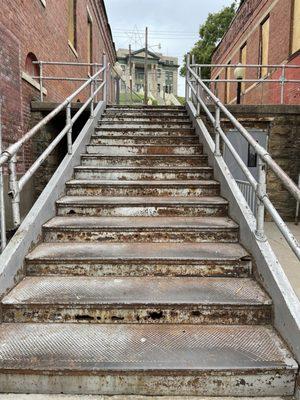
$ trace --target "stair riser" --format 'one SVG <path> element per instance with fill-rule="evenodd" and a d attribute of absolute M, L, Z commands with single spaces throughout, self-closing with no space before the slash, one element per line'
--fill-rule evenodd
<path fill-rule="evenodd" d="M 242 261 L 220 262 L 215 261 L 209 262 L 178 262 L 174 261 L 170 262 L 163 261 L 159 261 L 151 263 L 146 260 L 139 262 L 135 262 L 128 260 L 123 260 L 115 263 L 109 262 L 90 261 L 74 262 L 57 259 L 52 261 L 41 260 L 38 262 L 26 261 L 26 269 L 27 275 L 33 276 L 48 275 L 83 276 L 91 276 L 95 277 L 112 276 L 118 277 L 133 276 L 184 276 L 207 277 L 249 277 L 251 273 L 251 261 Z"/>
<path fill-rule="evenodd" d="M 171 167 L 184 167 L 203 166 L 207 166 L 207 156 L 203 155 L 200 155 L 196 157 L 187 157 L 181 156 L 175 157 L 161 156 L 163 157 L 158 156 L 150 157 L 145 155 L 140 157 L 131 157 L 121 156 L 117 157 L 101 156 L 89 156 L 91 157 L 82 156 L 82 166 L 94 166 L 99 167 L 103 166 L 120 167 Z"/>
<path fill-rule="evenodd" d="M 88 145 L 86 149 L 88 154 L 98 154 L 110 156 L 114 156 L 119 155 L 121 156 L 140 155 L 148 154 L 153 155 L 157 154 L 160 155 L 187 155 L 202 154 L 202 148 L 200 145 L 194 146 L 154 146 L 156 145 L 146 147 L 140 146 L 114 146 Z"/>
<path fill-rule="evenodd" d="M 157 129 L 166 130 L 174 129 L 176 130 L 191 129 L 191 125 L 183 122 L 181 123 L 178 122 L 174 123 L 171 122 L 167 123 L 158 123 L 128 122 L 125 124 L 115 122 L 110 123 L 106 122 L 105 123 L 99 124 L 97 128 L 100 130 L 104 129 L 111 130 L 119 129 L 126 130 L 138 129 L 139 130 L 143 129 L 145 130 L 149 130 L 149 128 L 153 130 L 159 130 Z"/>
<path fill-rule="evenodd" d="M 195 207 L 191 206 L 144 206 L 142 205 L 138 206 L 126 205 L 122 206 L 106 205 L 60 205 L 58 207 L 58 215 L 78 215 L 101 216 L 169 216 L 225 216 L 228 208 L 224 205 L 206 207 L 204 206 Z"/>
<path fill-rule="evenodd" d="M 143 137 L 143 136 L 132 138 L 126 138 L 125 136 L 122 138 L 113 138 L 92 136 L 90 144 L 93 145 L 115 145 L 113 146 L 120 145 L 118 146 L 127 145 L 131 145 L 142 144 L 162 146 L 165 145 L 177 145 L 179 146 L 184 145 L 199 145 L 199 140 L 195 137 L 183 137 L 175 138 L 169 137 L 166 138 L 157 136 L 155 137 Z"/>
<path fill-rule="evenodd" d="M 173 117 L 175 116 L 176 118 L 183 117 L 188 118 L 188 116 L 186 112 L 178 112 L 174 113 L 173 111 L 160 111 L 154 112 L 151 110 L 148 111 L 146 110 L 144 111 L 137 112 L 131 111 L 109 111 L 104 113 L 104 117 L 107 118 L 113 117 L 114 118 L 130 118 L 130 117 L 134 118 L 138 115 L 141 118 L 147 118 L 152 117 L 156 118 Z"/>
<path fill-rule="evenodd" d="M 160 180 L 193 180 L 212 179 L 213 177 L 212 171 L 207 170 L 207 171 L 191 173 L 189 172 L 142 172 L 120 171 L 104 172 L 89 170 L 91 171 L 81 170 L 75 170 L 75 179 L 81 179 L 88 180 L 92 179 L 107 180 L 119 180 L 123 181 L 140 180 L 147 180 L 151 181 Z"/>
<path fill-rule="evenodd" d="M 185 188 L 172 188 L 164 187 L 166 188 L 154 187 L 143 186 L 137 187 L 115 187 L 107 185 L 103 186 L 85 187 L 78 185 L 75 186 L 67 185 L 66 194 L 70 196 L 112 196 L 110 197 L 119 196 L 131 196 L 135 197 L 144 196 L 180 196 L 184 197 L 191 196 L 212 196 L 219 195 L 219 186 L 208 186 Z"/>
<path fill-rule="evenodd" d="M 143 307 L 137 305 L 132 307 L 123 305 L 107 306 L 95 305 L 89 306 L 85 305 L 69 306 L 48 304 L 46 305 L 26 305 L 15 307 L 3 306 L 2 315 L 2 322 L 7 323 L 51 323 L 55 322 L 60 323 L 64 322 L 75 323 L 115 323 L 120 324 L 143 323 L 200 324 L 242 324 L 247 325 L 256 324 L 268 324 L 271 320 L 271 307 L 256 307 L 250 305 L 246 307 L 240 307 L 233 305 L 224 306 L 220 305 L 210 306 L 198 306 L 192 305 L 183 307 L 179 307 L 175 305 L 165 306 L 167 305 Z"/>
<path fill-rule="evenodd" d="M 146 117 L 141 116 L 123 117 L 116 117 L 108 116 L 110 117 L 105 116 L 107 117 L 102 118 L 100 122 L 100 124 L 113 123 L 121 124 L 122 123 L 126 124 L 129 123 L 134 123 L 164 124 L 164 125 L 169 123 L 174 124 L 190 124 L 189 118 L 186 116 L 181 117 L 173 116 L 166 116 L 150 117 L 152 116 Z"/>
<path fill-rule="evenodd" d="M 212 242 L 231 243 L 238 242 L 238 231 L 221 230 L 207 231 L 187 230 L 163 229 L 152 230 L 140 229 L 121 229 L 117 230 L 101 228 L 103 229 L 90 230 L 82 229 L 73 230 L 69 229 L 48 229 L 44 228 L 44 240 L 47 242 L 128 242 L 157 242 L 194 242 L 198 243 L 207 242 Z"/>
<path fill-rule="evenodd" d="M 238 369 L 227 373 L 217 372 L 195 372 L 191 371 L 188 375 L 180 372 L 174 373 L 159 371 L 143 373 L 133 372 L 125 374 L 117 371 L 113 373 L 108 372 L 98 375 L 77 373 L 56 374 L 44 372 L 39 375 L 34 371 L 30 372 L 30 380 L 27 375 L 14 373 L 0 374 L 0 382 L 1 392 L 25 393 L 88 394 L 125 395 L 176 396 L 221 396 L 222 399 L 226 396 L 275 396 L 294 395 L 295 372 L 290 371 L 279 372 L 275 370 L 256 372 L 243 372 Z"/>
<path fill-rule="evenodd" d="M 115 127 L 103 128 L 104 127 L 99 128 L 95 127 L 95 135 L 107 135 L 108 137 L 115 136 L 120 136 L 124 135 L 133 136 L 190 136 L 194 134 L 194 130 L 190 128 L 170 128 L 166 129 L 162 128 L 155 128 L 151 127 L 145 128 L 139 128 L 133 127 L 125 129 L 122 125 L 117 130 Z"/>

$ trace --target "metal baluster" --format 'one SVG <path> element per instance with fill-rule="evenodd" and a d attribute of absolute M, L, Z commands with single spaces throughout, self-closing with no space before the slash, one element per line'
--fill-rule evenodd
<path fill-rule="evenodd" d="M 189 78 L 190 72 L 189 74 L 190 60 L 190 53 L 187 53 L 186 58 L 186 80 L 185 93 L 185 97 L 187 103 L 189 100 Z"/>
<path fill-rule="evenodd" d="M 72 153 L 72 128 L 71 111 L 71 102 L 69 102 L 66 108 L 66 125 L 69 125 L 70 123 L 70 126 L 67 132 L 67 140 L 68 154 L 71 155 Z"/>
<path fill-rule="evenodd" d="M 39 76 L 40 92 L 40 99 L 42 103 L 43 101 L 43 63 L 41 60 L 39 63 Z"/>
<path fill-rule="evenodd" d="M 21 221 L 20 214 L 20 197 L 17 178 L 16 168 L 17 158 L 16 154 L 14 154 L 11 159 L 10 159 L 8 164 L 9 166 L 9 186 L 10 190 L 9 195 L 11 199 L 12 207 L 13 223 L 15 228 L 16 228 L 20 225 Z"/>
<path fill-rule="evenodd" d="M 284 64 L 282 67 L 282 73 L 280 78 L 281 92 L 281 104 L 284 104 L 284 93 L 286 77 L 285 74 L 286 76 L 286 69 Z"/>
<path fill-rule="evenodd" d="M 215 156 L 221 156 L 220 147 L 220 136 L 219 132 L 220 124 L 220 109 L 217 105 L 216 107 L 215 114 L 215 122 L 214 126 L 215 136 Z"/>
<path fill-rule="evenodd" d="M 94 116 L 94 96 L 95 86 L 95 82 L 94 78 L 91 82 L 90 87 L 90 96 L 91 100 L 90 107 L 90 118 L 93 118 Z"/>
<path fill-rule="evenodd" d="M 1 228 L 1 251 L 5 250 L 6 244 L 6 225 L 5 214 L 4 193 L 4 186 L 3 173 L 3 169 L 1 165 L 0 168 L 0 216 L 1 222 L 0 220 Z M 2 152 L 2 105 L 0 100 L 0 155 Z"/>
<path fill-rule="evenodd" d="M 106 104 L 107 100 L 107 57 L 105 53 L 103 53 L 103 65 L 105 68 L 103 72 L 103 80 L 104 84 L 103 89 L 103 100 Z"/>
<path fill-rule="evenodd" d="M 258 173 L 257 198 L 256 221 L 256 237 L 260 240 L 265 240 L 264 227 L 264 222 L 265 208 L 263 203 L 261 199 L 266 196 L 266 167 L 264 161 L 260 158 L 262 157 L 258 156 Z"/>

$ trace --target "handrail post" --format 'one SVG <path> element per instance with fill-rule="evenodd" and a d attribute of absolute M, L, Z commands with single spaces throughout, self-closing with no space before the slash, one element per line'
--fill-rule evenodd
<path fill-rule="evenodd" d="M 217 105 L 215 111 L 215 122 L 214 126 L 215 136 L 215 156 L 221 156 L 220 145 L 220 136 L 219 132 L 220 126 L 220 109 Z"/>
<path fill-rule="evenodd" d="M 94 94 L 95 86 L 95 82 L 96 81 L 92 80 L 90 86 L 90 96 L 91 100 L 90 107 L 90 118 L 93 118 L 94 116 Z"/>
<path fill-rule="evenodd" d="M 103 72 L 103 80 L 104 84 L 103 89 L 103 100 L 106 104 L 107 100 L 107 56 L 104 52 L 103 54 L 103 65 L 105 68 Z"/>
<path fill-rule="evenodd" d="M 186 80 L 185 93 L 185 97 L 187 103 L 189 100 L 189 77 L 190 57 L 190 53 L 187 53 L 186 58 Z"/>
<path fill-rule="evenodd" d="M 39 76 L 40 92 L 40 99 L 42 103 L 43 101 L 43 63 L 41 60 L 39 63 Z"/>
<path fill-rule="evenodd" d="M 20 195 L 18 185 L 16 169 L 17 158 L 16 154 L 14 154 L 9 161 L 8 166 L 9 164 L 9 186 L 10 190 L 9 195 L 11 197 L 12 209 L 13 220 L 14 228 L 16 228 L 20 225 L 21 221 L 20 214 Z"/>
<path fill-rule="evenodd" d="M 285 65 L 282 66 L 282 71 L 280 79 L 281 91 L 280 100 L 281 104 L 284 104 L 284 94 L 285 84 L 286 76 L 285 78 L 286 72 Z"/>
<path fill-rule="evenodd" d="M 262 200 L 266 195 L 266 166 L 264 162 L 260 156 L 258 156 L 258 182 L 256 194 L 257 194 L 257 200 L 256 223 L 256 232 L 255 232 L 257 239 L 262 241 L 266 240 L 266 239 L 264 231 L 264 224 L 265 208 Z"/>
<path fill-rule="evenodd" d="M 67 132 L 67 140 L 68 154 L 71 155 L 72 153 L 72 127 L 71 110 L 71 102 L 69 102 L 66 107 L 66 125 L 70 125 L 70 126 Z"/>
<path fill-rule="evenodd" d="M 5 214 L 4 193 L 4 185 L 3 172 L 3 168 L 4 167 L 0 166 L 0 214 L 1 234 L 1 252 L 5 249 L 6 245 L 6 224 Z M 0 155 L 2 152 L 2 105 L 0 100 Z"/>

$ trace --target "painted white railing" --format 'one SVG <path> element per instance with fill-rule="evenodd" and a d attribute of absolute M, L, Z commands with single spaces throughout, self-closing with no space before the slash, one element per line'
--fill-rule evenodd
<path fill-rule="evenodd" d="M 202 66 L 195 64 L 191 64 L 191 57 L 189 53 L 187 56 L 186 81 L 186 102 L 192 100 L 195 106 L 197 113 L 197 117 L 199 117 L 202 109 L 214 127 L 215 157 L 222 157 L 220 141 L 222 140 L 243 172 L 247 180 L 253 189 L 256 199 L 256 229 L 255 233 L 258 240 L 265 240 L 264 221 L 265 207 L 289 245 L 300 261 L 300 245 L 285 223 L 268 197 L 266 189 L 266 167 L 268 166 L 274 173 L 281 183 L 299 203 L 300 199 L 300 190 L 293 181 L 272 158 L 270 154 L 260 145 L 256 141 L 242 124 L 238 121 L 212 92 L 198 74 L 198 69 Z M 225 116 L 252 147 L 257 154 L 259 171 L 258 180 L 255 179 L 229 140 L 221 126 L 221 112 Z M 214 115 L 210 110 L 206 102 L 200 92 L 205 93 L 205 99 L 214 106 Z"/>
<path fill-rule="evenodd" d="M 110 66 L 107 62 L 107 58 L 104 54 L 103 61 L 103 65 L 98 64 L 94 66 L 98 70 L 89 78 L 84 78 L 85 82 L 52 111 L 36 125 L 26 133 L 16 142 L 3 151 L 1 148 L 1 118 L 0 121 L 0 197 L 1 245 L 2 251 L 6 245 L 5 209 L 4 204 L 4 191 L 2 169 L 7 162 L 9 175 L 9 197 L 11 201 L 14 228 L 17 229 L 21 222 L 20 205 L 20 194 L 25 185 L 47 158 L 62 139 L 67 135 L 67 142 L 68 154 L 71 155 L 73 150 L 72 129 L 74 124 L 85 110 L 89 107 L 90 113 L 90 118 L 94 118 L 94 105 L 97 94 L 102 90 L 104 103 L 106 103 L 108 96 L 108 81 Z M 18 181 L 16 167 L 18 153 L 28 141 L 37 135 L 39 131 L 64 109 L 66 113 L 66 123 L 64 127 L 56 137 L 28 169 Z M 81 92 L 90 87 L 90 94 L 88 98 L 73 116 L 71 114 L 71 103 Z M 71 63 L 59 63 L 63 65 L 68 65 Z"/>

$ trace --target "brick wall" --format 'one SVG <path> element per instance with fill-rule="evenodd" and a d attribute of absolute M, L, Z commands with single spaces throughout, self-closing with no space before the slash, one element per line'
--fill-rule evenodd
<path fill-rule="evenodd" d="M 40 0 L 2 0 L 0 10 L 0 90 L 3 106 L 2 114 L 3 130 L 3 148 L 19 139 L 30 127 L 30 101 L 39 98 L 39 91 L 20 77 L 25 68 L 26 55 L 30 52 L 34 53 L 38 60 L 81 62 L 88 62 L 87 33 L 88 8 L 92 20 L 93 28 L 93 62 L 102 62 L 103 51 L 107 54 L 110 63 L 115 64 L 115 52 L 103 2 L 96 0 L 77 0 L 76 12 L 77 16 L 77 56 L 68 44 L 68 9 L 66 0 L 46 0 L 46 8 Z M 79 86 L 79 83 L 72 83 L 49 81 L 44 83 L 47 90 L 45 101 L 61 101 Z M 87 77 L 88 67 L 78 67 L 44 66 L 45 75 Z M 19 172 L 23 171 L 26 166 L 32 162 L 30 143 L 19 156 Z M 78 96 L 78 100 L 84 100 L 84 93 Z M 111 96 L 110 101 L 115 100 Z"/>
<path fill-rule="evenodd" d="M 246 41 L 247 45 L 247 64 L 260 64 L 260 25 L 268 15 L 270 19 L 269 51 L 268 60 L 268 64 L 275 64 L 300 65 L 300 53 L 291 54 L 292 0 L 246 0 L 239 9 L 237 14 L 230 27 L 215 52 L 213 58 L 212 63 L 217 64 L 237 64 L 240 60 L 240 49 Z M 280 104 L 280 85 L 277 83 L 266 83 L 262 84 L 246 83 L 242 99 L 242 103 L 247 104 Z M 285 87 L 285 92 L 284 96 L 285 104 L 300 104 L 300 84 L 289 83 Z M 236 99 L 237 83 L 230 83 L 230 90 L 229 103 L 235 103 Z M 258 69 L 247 69 L 246 74 L 246 79 L 257 79 L 259 74 Z M 287 78 L 294 79 L 299 79 L 300 69 L 287 71 Z M 218 84 L 218 94 L 221 100 L 225 101 L 225 84 Z M 221 78 L 225 78 L 225 69 L 214 68 L 212 75 L 215 78 L 218 74 Z M 281 75 L 281 71 L 272 69 L 270 73 L 269 79 L 278 79 Z"/>

